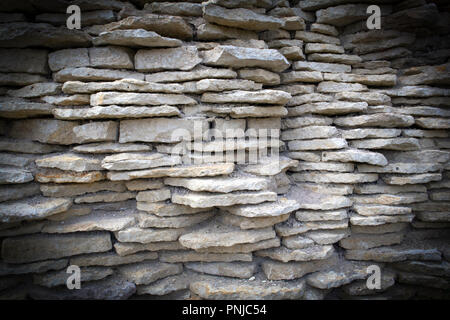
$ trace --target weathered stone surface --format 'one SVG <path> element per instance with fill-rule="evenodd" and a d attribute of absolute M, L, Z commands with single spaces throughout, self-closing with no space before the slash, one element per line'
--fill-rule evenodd
<path fill-rule="evenodd" d="M 306 280 L 309 285 L 317 288 L 324 289 L 338 287 L 356 280 L 364 279 L 370 275 L 367 271 L 368 264 L 364 263 L 352 262 L 345 262 L 337 265 L 333 270 L 317 272 L 307 276 Z"/>
<path fill-rule="evenodd" d="M 179 238 L 179 242 L 185 247 L 195 249 L 194 250 L 211 247 L 231 247 L 238 244 L 253 243 L 274 238 L 275 237 L 275 233 L 272 228 L 268 228 L 252 230 L 242 230 L 239 228 L 217 224 L 212 221 L 192 232 L 184 234 Z"/>
<path fill-rule="evenodd" d="M 2 257 L 6 263 L 22 263 L 38 261 L 50 259 L 56 259 L 69 256 L 85 253 L 104 252 L 110 250 L 112 247 L 110 236 L 108 233 L 82 233 L 78 234 L 58 235 L 44 235 L 44 234 L 24 236 L 4 239 L 2 243 Z"/>
<path fill-rule="evenodd" d="M 290 71 L 292 72 L 283 73 L 279 76 L 281 76 L 281 83 L 286 84 L 292 83 L 295 82 L 321 82 L 323 79 L 322 73 L 318 71 Z"/>
<path fill-rule="evenodd" d="M 369 195 L 357 195 L 351 196 L 355 203 L 374 204 L 394 205 L 401 204 L 406 204 L 425 201 L 428 199 L 427 194 L 415 193 L 400 193 L 393 195 L 389 194 Z"/>
<path fill-rule="evenodd" d="M 156 119 L 130 120 L 121 121 L 120 126 L 120 136 L 119 141 L 120 143 L 140 141 L 147 142 L 162 142 L 169 143 L 178 142 L 184 140 L 190 140 L 194 135 L 194 128 L 202 129 L 206 128 L 206 123 L 204 120 L 180 119 L 158 118 Z"/>
<path fill-rule="evenodd" d="M 276 201 L 276 193 L 268 191 L 261 191 L 259 192 L 246 192 L 223 194 L 210 194 L 203 192 L 193 193 L 193 192 L 184 194 L 178 193 L 174 193 L 172 196 L 172 202 L 185 205 L 196 208 L 204 208 L 218 206 L 230 206 L 240 204 L 255 204 L 267 201 Z"/>
<path fill-rule="evenodd" d="M 35 83 L 19 89 L 15 90 L 8 90 L 8 95 L 10 96 L 22 98 L 34 98 L 43 96 L 56 94 L 60 92 L 61 85 L 56 83 L 50 82 L 45 82 L 43 83 Z"/>
<path fill-rule="evenodd" d="M 133 225 L 136 220 L 134 215 L 129 212 L 119 213 L 118 212 L 112 213 L 99 212 L 68 219 L 61 221 L 55 221 L 46 225 L 43 229 L 43 232 L 48 233 L 67 233 L 83 231 L 94 231 L 98 230 L 117 231 Z"/>
<path fill-rule="evenodd" d="M 29 171 L 16 168 L 6 167 L 1 167 L 0 170 L 0 184 L 13 184 L 24 183 L 28 182 L 33 181 L 34 178 L 32 173 Z"/>
<path fill-rule="evenodd" d="M 184 95 L 170 94 L 146 93 L 129 93 L 107 92 L 98 92 L 98 93 L 91 95 L 90 101 L 92 106 L 111 105 L 166 105 L 189 104 L 194 104 L 197 102 L 191 98 Z"/>
<path fill-rule="evenodd" d="M 156 281 L 148 285 L 139 285 L 137 288 L 137 295 L 143 295 L 147 294 L 151 295 L 162 296 L 181 290 L 189 288 L 189 284 L 192 279 L 191 275 L 185 272 L 181 274 L 167 277 Z"/>
<path fill-rule="evenodd" d="M 339 118 L 334 121 L 336 125 L 348 127 L 385 127 L 389 128 L 398 127 L 406 127 L 411 126 L 414 122 L 414 118 L 410 116 L 406 115 L 401 115 L 389 113 L 376 113 L 378 114 L 356 116 L 352 117 Z"/>
<path fill-rule="evenodd" d="M 239 262 L 232 262 L 230 263 L 222 262 L 202 263 L 195 262 L 191 262 L 184 265 L 187 269 L 202 273 L 213 275 L 230 277 L 237 278 L 249 278 L 255 273 L 257 265 L 253 263 Z"/>
<path fill-rule="evenodd" d="M 155 32 L 151 31 L 147 31 L 143 29 L 135 29 L 133 30 L 120 30 L 108 31 L 100 33 L 99 36 L 93 39 L 93 44 L 97 46 L 107 45 L 129 46 L 134 47 L 178 47 L 183 43 L 177 39 L 167 38 L 161 36 Z"/>
<path fill-rule="evenodd" d="M 145 260 L 152 260 L 157 259 L 158 255 L 156 252 L 143 252 L 129 255 L 124 257 L 120 256 L 115 253 L 111 252 L 106 252 L 104 253 L 96 253 L 87 255 L 83 255 L 71 258 L 69 262 L 73 265 L 84 266 L 113 266 L 141 262 Z"/>
<path fill-rule="evenodd" d="M 285 221 L 289 218 L 289 214 L 283 214 L 285 215 L 262 217 L 252 218 L 244 217 L 226 213 L 219 215 L 219 219 L 222 223 L 238 227 L 242 229 L 256 229 L 269 227 L 281 222 Z"/>
<path fill-rule="evenodd" d="M 166 105 L 151 107 L 125 107 L 112 105 L 110 106 L 98 106 L 82 109 L 64 109 L 54 108 L 52 111 L 56 119 L 71 120 L 94 119 L 111 119 L 132 118 L 136 118 L 176 116 L 180 115 L 180 111 L 175 107 Z"/>
<path fill-rule="evenodd" d="M 439 181 L 443 178 L 442 177 L 440 173 L 430 173 L 426 174 L 418 174 L 406 176 L 399 176 L 391 175 L 385 176 L 383 177 L 383 181 L 391 185 L 397 185 L 414 184 L 427 183 L 433 181 Z"/>
<path fill-rule="evenodd" d="M 62 269 L 66 267 L 68 263 L 68 259 L 61 259 L 57 260 L 50 260 L 38 262 L 29 263 L 20 265 L 14 264 L 10 264 L 4 263 L 0 264 L 0 275 L 4 276 L 5 275 L 11 275 L 33 273 L 39 273 L 46 272 L 52 270 L 58 270 Z"/>
<path fill-rule="evenodd" d="M 311 182 L 320 183 L 346 183 L 350 184 L 355 183 L 359 183 L 374 182 L 378 180 L 378 174 L 349 173 L 316 173 L 310 172 L 308 173 L 299 173 L 293 174 L 294 179 L 297 181 Z"/>
<path fill-rule="evenodd" d="M 411 213 L 411 208 L 407 207 L 392 206 L 376 204 L 355 204 L 353 207 L 355 211 L 359 214 L 364 216 L 385 215 L 406 215 Z"/>
<path fill-rule="evenodd" d="M 168 156 L 163 154 L 157 153 L 119 153 L 114 155 L 108 156 L 103 159 L 101 163 L 102 167 L 108 170 L 134 170 L 152 168 L 163 166 L 173 166 L 181 163 L 181 160 L 179 156 Z"/>
<path fill-rule="evenodd" d="M 47 115 L 51 114 L 51 111 L 53 107 L 52 105 L 45 103 L 34 102 L 30 102 L 21 98 L 16 98 L 2 97 L 0 100 L 1 107 L 0 110 L 0 116 L 7 118 L 17 119 L 24 118 Z"/>
<path fill-rule="evenodd" d="M 137 92 L 152 92 L 156 93 L 160 92 L 165 93 L 182 93 L 186 91 L 184 85 L 172 83 L 170 84 L 165 84 L 153 82 L 148 82 L 129 78 L 127 78 L 109 82 L 92 82 L 70 81 L 65 82 L 62 88 L 64 93 L 94 93 L 102 91 L 114 91 Z M 146 75 L 151 76 L 156 74 Z"/>
<path fill-rule="evenodd" d="M 47 74 L 48 70 L 47 59 L 48 50 L 32 49 L 0 49 L 0 71 L 3 72 L 26 73 L 37 74 Z M 1 26 L 7 27 L 5 24 Z"/>
<path fill-rule="evenodd" d="M 342 133 L 343 138 L 350 140 L 356 139 L 373 138 L 391 138 L 399 136 L 403 132 L 399 129 L 376 129 L 372 128 L 368 129 L 362 129 L 357 129 L 341 130 L 341 135 Z"/>
<path fill-rule="evenodd" d="M 361 20 L 365 20 L 367 17 L 367 5 L 363 4 L 348 4 L 344 5 L 335 6 L 325 9 L 318 10 L 316 13 L 317 18 L 317 22 L 341 27 L 352 23 Z M 387 7 L 382 7 L 381 13 L 385 14 L 390 13 L 391 10 L 386 10 Z"/>
<path fill-rule="evenodd" d="M 415 150 L 419 150 L 419 143 L 417 139 L 413 138 L 393 138 L 391 139 L 377 139 L 355 140 L 351 141 L 350 146 L 354 148 L 369 149 L 376 149 L 395 150 L 402 151 Z"/>
<path fill-rule="evenodd" d="M 352 225 L 363 226 L 376 226 L 391 223 L 407 222 L 411 222 L 414 217 L 414 215 L 396 215 L 390 216 L 384 215 L 368 216 L 362 216 L 354 215 L 350 217 L 350 221 Z"/>
<path fill-rule="evenodd" d="M 383 166 L 387 165 L 388 162 L 384 155 L 380 153 L 371 152 L 367 151 L 352 149 L 343 151 L 327 152 L 322 152 L 322 161 L 331 161 L 350 162 L 354 162 L 367 163 L 372 165 Z M 364 171 L 358 171 L 361 172 L 366 172 Z"/>
<path fill-rule="evenodd" d="M 208 4 L 203 7 L 203 17 L 209 22 L 221 25 L 241 28 L 243 29 L 259 31 L 277 29 L 283 25 L 283 20 L 273 17 L 256 13 L 254 11 L 242 8 L 236 9 L 226 9 L 212 4 Z"/>
<path fill-rule="evenodd" d="M 200 25 L 197 29 L 197 38 L 200 40 L 206 40 L 210 41 L 214 40 L 237 39 L 247 39 L 245 40 L 253 39 L 257 39 L 258 37 L 256 33 L 248 30 L 244 30 L 236 28 L 229 27 L 217 25 L 209 23 L 205 23 Z"/>
<path fill-rule="evenodd" d="M 210 164 L 198 165 L 184 166 L 169 168 L 157 168 L 144 170 L 123 172 L 110 172 L 107 174 L 108 178 L 113 181 L 130 180 L 140 178 L 148 178 L 171 177 L 193 177 L 214 176 L 230 174 L 234 169 L 234 163 L 220 163 L 218 164 Z"/>
<path fill-rule="evenodd" d="M 140 262 L 140 263 L 123 266 L 118 268 L 119 273 L 129 281 L 133 282 L 137 285 L 144 285 L 149 284 L 165 277 L 181 273 L 183 269 L 182 264 L 172 264 L 157 262 Z"/>
<path fill-rule="evenodd" d="M 301 249 L 290 249 L 283 247 L 261 250 L 254 253 L 258 256 L 267 257 L 272 259 L 284 262 L 295 261 L 300 261 L 319 260 L 329 258 L 334 252 L 333 246 L 322 246 L 316 245 Z"/>
<path fill-rule="evenodd" d="M 442 85 L 449 84 L 450 82 L 448 75 L 449 64 L 441 64 L 443 65 L 431 66 L 424 66 L 414 67 L 406 70 L 406 75 L 398 79 L 404 85 L 416 85 L 423 84 L 427 85 L 432 84 Z"/>
<path fill-rule="evenodd" d="M 166 178 L 163 183 L 173 186 L 183 187 L 193 191 L 201 191 L 214 192 L 227 193 L 240 190 L 267 190 L 270 186 L 270 180 L 265 178 L 256 177 L 240 178 L 204 178 L 200 179 L 184 178 Z"/>
<path fill-rule="evenodd" d="M 207 65 L 218 66 L 224 66 L 236 68 L 245 67 L 261 67 L 276 72 L 281 72 L 289 67 L 289 63 L 284 56 L 274 49 L 264 49 L 248 48 L 225 45 L 220 45 L 211 50 L 205 51 L 203 55 L 203 63 Z"/>
<path fill-rule="evenodd" d="M 63 212 L 69 209 L 73 202 L 69 199 L 61 198 L 51 198 L 36 197 L 32 198 L 29 198 L 22 200 L 0 204 L 0 222 L 11 222 L 27 220 L 42 219 L 48 216 Z"/>
<path fill-rule="evenodd" d="M 386 233 L 381 235 L 373 234 L 352 234 L 351 236 L 344 239 L 340 240 L 339 245 L 344 248 L 349 250 L 356 249 L 369 249 L 377 247 L 384 246 L 393 245 L 401 243 L 404 235 L 400 233 Z"/>
<path fill-rule="evenodd" d="M 189 71 L 171 71 L 159 72 L 145 75 L 145 79 L 146 81 L 158 83 L 163 82 L 179 82 L 195 80 L 199 80 L 208 78 L 225 79 L 232 79 L 237 77 L 236 72 L 230 69 L 208 67 L 200 65 Z"/>
<path fill-rule="evenodd" d="M 107 31 L 127 29 L 142 29 L 155 32 L 163 36 L 178 38 L 186 40 L 188 39 L 192 39 L 193 35 L 192 27 L 181 17 L 151 14 L 145 14 L 141 16 L 130 16 L 117 22 L 113 22 L 105 26 Z"/>
<path fill-rule="evenodd" d="M 204 79 L 197 82 L 196 85 L 197 90 L 204 92 L 205 91 L 213 91 L 217 92 L 231 90 L 260 90 L 257 92 L 261 93 L 262 85 L 253 82 L 248 80 L 236 80 L 214 79 Z M 273 92 L 274 94 L 277 92 Z"/>
<path fill-rule="evenodd" d="M 188 206 L 181 205 L 172 203 L 160 202 L 143 202 L 139 201 L 137 204 L 137 209 L 143 211 L 162 217 L 168 217 L 193 214 L 201 212 L 208 211 L 208 208 L 192 208 Z"/>
<path fill-rule="evenodd" d="M 276 73 L 263 69 L 239 69 L 238 72 L 240 78 L 250 80 L 267 85 L 276 85 L 280 84 L 280 76 Z"/>
<path fill-rule="evenodd" d="M 262 264 L 262 268 L 264 273 L 269 280 L 290 280 L 300 278 L 306 274 L 318 271 L 334 265 L 337 261 L 336 255 L 332 255 L 331 257 L 326 259 L 303 262 L 299 262 L 295 261 L 284 263 L 276 261 L 264 261 Z"/>
<path fill-rule="evenodd" d="M 41 75 L 24 73 L 1 73 L 0 76 L 0 85 L 5 86 L 22 86 L 34 84 L 36 83 L 47 82 L 48 80 L 47 78 Z"/>
<path fill-rule="evenodd" d="M 128 48 L 119 47 L 115 46 L 107 46 L 105 47 L 95 47 L 89 48 L 89 57 L 90 65 L 94 67 L 107 68 L 116 68 L 133 69 L 134 65 L 133 61 L 134 51 Z"/>
<path fill-rule="evenodd" d="M 95 158 L 80 155 L 71 153 L 64 154 L 44 157 L 36 160 L 36 166 L 44 168 L 54 168 L 62 170 L 67 170 L 79 172 L 101 170 L 100 160 Z"/>
<path fill-rule="evenodd" d="M 423 173 L 437 171 L 441 170 L 441 165 L 438 163 L 425 163 L 427 162 L 419 163 L 414 163 L 406 162 L 408 163 L 396 162 L 391 162 L 390 164 L 382 167 L 369 165 L 358 165 L 358 172 L 366 172 L 389 173 L 402 173 L 406 174 Z"/>
<path fill-rule="evenodd" d="M 164 241 L 160 242 L 153 242 L 144 244 L 140 243 L 125 243 L 117 242 L 113 245 L 118 255 L 122 257 L 138 252 L 145 251 L 149 251 L 172 250 L 180 250 L 184 248 L 178 241 L 169 241 L 167 242 Z"/>
<path fill-rule="evenodd" d="M 394 262 L 408 260 L 418 260 L 439 261 L 441 258 L 441 253 L 436 249 L 423 249 L 417 248 L 417 249 L 403 245 L 398 246 L 381 247 L 364 250 L 347 250 L 345 253 L 345 258 L 353 260 L 365 260 L 381 262 Z"/>
<path fill-rule="evenodd" d="M 67 281 L 67 273 L 64 269 L 60 271 L 54 271 L 42 274 L 34 275 L 33 278 L 33 283 L 42 286 L 51 288 L 56 286 L 65 285 Z M 113 269 L 109 268 L 99 267 L 89 267 L 85 268 L 80 268 L 81 274 L 80 281 L 85 282 L 99 280 L 103 279 L 113 274 Z"/>
<path fill-rule="evenodd" d="M 48 169 L 43 171 L 38 172 L 35 176 L 35 180 L 42 183 L 92 183 L 98 181 L 105 180 L 105 173 L 98 171 L 93 171 L 85 173 L 83 172 L 74 172 L 66 171 L 68 172 Z"/>
<path fill-rule="evenodd" d="M 327 139 L 323 139 L 303 140 L 299 140 L 289 141 L 288 146 L 289 150 L 293 151 L 298 150 L 322 150 L 337 149 L 341 149 L 347 147 L 347 143 L 345 139 L 339 138 L 331 138 Z"/>
<path fill-rule="evenodd" d="M 327 245 L 335 243 L 344 238 L 347 238 L 350 234 L 350 233 L 349 229 L 337 229 L 335 230 L 316 230 L 310 231 L 304 234 L 304 236 L 314 240 L 315 243 L 322 245 Z"/>
<path fill-rule="evenodd" d="M 289 158 L 282 156 L 277 157 L 277 156 L 273 157 L 269 156 L 270 157 L 265 157 L 260 159 L 258 164 L 250 164 L 242 167 L 242 170 L 248 173 L 253 174 L 265 176 L 273 176 L 285 171 L 289 168 L 293 168 L 293 167 L 297 166 L 298 162 L 297 160 L 293 160 Z"/>
<path fill-rule="evenodd" d="M 301 61 L 296 61 L 293 65 L 293 69 L 296 70 L 312 71 L 329 72 L 339 73 L 350 72 L 351 70 L 351 66 L 344 64 L 336 64 L 319 62 Z"/>
<path fill-rule="evenodd" d="M 142 191 L 137 194 L 136 199 L 138 201 L 153 202 L 157 202 L 164 201 L 171 198 L 171 193 L 170 189 L 166 188 L 162 188 L 162 189 L 146 191 Z"/>
<path fill-rule="evenodd" d="M 144 74 L 136 72 L 107 69 L 97 69 L 86 67 L 68 67 L 70 68 L 65 68 L 53 74 L 53 78 L 55 82 L 78 81 L 105 81 L 118 80 L 126 78 L 140 80 L 144 80 Z"/>
<path fill-rule="evenodd" d="M 298 280 L 290 282 L 274 282 L 272 286 L 267 286 L 263 279 L 257 279 L 251 282 L 239 279 L 231 279 L 209 276 L 203 276 L 202 278 L 191 282 L 190 289 L 193 293 L 205 299 L 222 300 L 229 300 L 240 299 L 244 300 L 253 299 L 269 299 L 273 300 L 284 299 L 298 299 L 303 296 L 305 288 L 304 280 Z"/>
<path fill-rule="evenodd" d="M 242 261 L 249 262 L 253 260 L 251 254 L 245 253 L 217 253 L 203 252 L 199 252 L 192 250 L 183 250 L 181 251 L 166 251 L 160 253 L 160 260 L 164 262 L 175 263 L 181 262 L 185 263 L 190 262 L 223 262 Z"/>
<path fill-rule="evenodd" d="M 324 80 L 330 81 L 343 82 L 357 82 L 365 85 L 374 86 L 393 86 L 397 83 L 397 78 L 395 74 L 371 75 L 364 75 L 344 73 L 337 74 L 329 73 L 324 73 Z M 352 57 L 360 58 L 357 56 L 342 55 L 328 54 L 319 54 L 315 53 L 310 55 L 311 60 L 322 62 L 329 62 L 342 63 L 353 64 L 360 61 Z"/>
<path fill-rule="evenodd" d="M 284 104 L 288 102 L 291 97 L 291 95 L 283 91 L 266 89 L 267 90 L 253 91 L 246 91 L 238 90 L 220 93 L 204 93 L 201 98 L 202 102 L 217 103 L 247 103 L 270 104 Z"/>
<path fill-rule="evenodd" d="M 289 109 L 289 115 L 301 115 L 311 113 L 326 115 L 338 115 L 366 111 L 368 106 L 366 102 L 353 102 L 335 101 L 333 102 L 317 102 L 305 104 L 298 106 Z M 343 118 L 339 118 L 334 121 L 336 122 Z"/>
<path fill-rule="evenodd" d="M 4 35 L 0 41 L 0 47 L 11 47 L 20 48 L 32 46 L 52 48 L 77 47 L 86 47 L 90 45 L 91 39 L 89 35 L 79 30 L 70 30 L 64 26 L 65 27 L 58 28 L 48 24 L 40 23 L 14 22 L 15 23 L 2 24 L 0 27 L 0 33 Z"/>
<path fill-rule="evenodd" d="M 338 45 L 340 44 L 340 42 L 339 38 L 332 36 L 324 35 L 319 33 L 304 31 L 297 31 L 295 34 L 295 38 L 298 39 L 302 40 L 306 42 L 321 43 L 326 43 Z"/>
<path fill-rule="evenodd" d="M 324 138 L 328 138 L 338 133 L 336 127 L 326 126 L 306 126 L 308 127 L 299 128 L 291 130 L 286 130 L 282 132 L 281 138 L 284 140 L 298 140 L 311 139 Z"/>
<path fill-rule="evenodd" d="M 90 66 L 89 56 L 88 53 L 88 49 L 84 48 L 79 48 L 75 49 L 64 49 L 56 51 L 49 53 L 48 58 L 48 64 L 50 68 L 53 72 L 58 71 L 65 68 L 86 67 Z"/>
<path fill-rule="evenodd" d="M 60 288 L 45 289 L 42 287 L 36 287 L 31 290 L 30 295 L 33 299 L 42 300 L 44 299 L 49 300 L 125 300 L 132 296 L 136 292 L 136 287 L 133 283 L 125 281 L 124 279 L 119 276 L 114 275 L 103 280 L 84 283 L 82 287 L 78 290 L 70 290 L 64 287 Z"/>
<path fill-rule="evenodd" d="M 29 183 L 25 184 L 21 184 L 16 186 L 10 185 L 5 185 L 0 187 L 0 202 L 20 199 L 33 196 L 40 194 L 39 185 L 34 183 Z"/>
<path fill-rule="evenodd" d="M 144 244 L 154 242 L 159 242 L 176 241 L 183 232 L 184 230 L 180 228 L 178 229 L 149 229 L 151 228 L 142 229 L 135 227 L 130 228 L 126 229 L 116 232 L 116 238 L 121 242 L 136 242 Z"/>
<path fill-rule="evenodd" d="M 344 91 L 356 91 L 354 92 L 366 91 L 367 87 L 358 83 L 351 84 L 349 83 L 342 83 L 331 81 L 324 81 L 319 84 L 317 88 L 318 93 L 319 92 L 332 93 L 338 93 Z"/>
<path fill-rule="evenodd" d="M 159 217 L 155 215 L 147 214 L 141 214 L 139 218 L 139 226 L 142 228 L 177 228 L 181 228 L 191 226 L 202 222 L 212 217 L 212 213 L 208 212 L 204 212 L 202 213 L 185 215 L 181 215 L 173 217 Z"/>
<path fill-rule="evenodd" d="M 313 210 L 300 210 L 294 213 L 297 220 L 302 221 L 338 221 L 348 218 L 346 210 L 335 210 L 331 211 L 325 210 L 326 211 L 318 210 L 319 211 Z"/>
<path fill-rule="evenodd" d="M 138 50 L 135 56 L 135 69 L 141 71 L 148 71 L 177 70 L 191 70 L 202 61 L 198 54 L 197 48 L 194 46 L 185 46 L 178 48 L 143 50 Z"/>
<path fill-rule="evenodd" d="M 285 198 L 280 198 L 275 202 L 267 202 L 255 205 L 241 205 L 237 206 L 225 207 L 223 209 L 235 215 L 252 218 L 281 216 L 296 210 L 296 209 L 300 208 L 300 204 L 296 201 Z"/>

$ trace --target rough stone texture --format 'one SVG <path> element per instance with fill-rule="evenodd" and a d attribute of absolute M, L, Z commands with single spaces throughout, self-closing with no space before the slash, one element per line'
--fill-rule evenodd
<path fill-rule="evenodd" d="M 274 49 L 264 49 L 250 48 L 231 46 L 218 46 L 204 53 L 204 59 L 203 64 L 215 66 L 244 67 L 261 67 L 276 72 L 281 72 L 289 67 L 289 63 L 284 56 Z"/>
<path fill-rule="evenodd" d="M 447 6 L 443 1 L 395 1 L 313 0 L 291 1 L 251 0 L 172 1 L 116 0 L 74 1 L 82 9 L 81 30 L 67 29 L 67 1 L 2 1 L 0 35 L 0 298 L 17 299 L 406 299 L 448 299 L 449 277 L 450 180 L 449 167 L 450 90 Z M 70 290 L 64 286 L 68 264 L 82 267 L 82 289 Z M 367 266 L 374 264 L 381 266 L 381 289 L 369 290 L 366 285 Z M 367 29 L 368 4 L 381 7 L 381 30 Z"/>
<path fill-rule="evenodd" d="M 198 55 L 197 47 L 193 46 L 166 49 L 144 50 L 138 50 L 135 56 L 135 66 L 136 70 L 143 71 L 181 70 L 191 70 L 203 60 Z"/>

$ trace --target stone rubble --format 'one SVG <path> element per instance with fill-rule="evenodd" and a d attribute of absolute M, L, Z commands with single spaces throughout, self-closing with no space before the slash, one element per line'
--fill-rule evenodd
<path fill-rule="evenodd" d="M 77 1 L 82 8 L 81 30 L 66 29 L 65 1 L 59 1 L 55 11 L 39 1 L 1 4 L 0 35 L 0 298 L 63 299 L 231 299 L 443 299 L 450 286 L 450 140 L 450 84 L 448 7 L 439 2 L 382 0 L 373 2 L 381 7 L 382 30 L 368 30 L 366 25 L 368 1 L 330 0 L 274 1 L 270 0 L 120 1 Z M 68 265 L 80 265 L 82 272 L 82 290 L 65 289 Z M 373 291 L 366 287 L 367 267 L 376 264 L 382 269 L 381 288 Z"/>

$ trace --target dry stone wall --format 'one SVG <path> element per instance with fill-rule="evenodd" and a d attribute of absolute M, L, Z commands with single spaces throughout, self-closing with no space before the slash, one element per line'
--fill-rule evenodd
<path fill-rule="evenodd" d="M 215 299 L 380 299 L 449 298 L 450 264 L 450 210 L 449 135 L 450 75 L 449 6 L 445 1 L 261 0 L 221 0 L 180 2 L 85 0 L 70 1 L 81 8 L 81 30 L 66 28 L 68 1 L 13 0 L 0 3 L 0 294 L 2 299 L 124 299 L 128 298 Z M 366 25 L 368 4 L 378 4 L 381 9 L 381 30 L 369 30 Z M 68 265 L 81 267 L 81 290 L 69 290 L 66 286 Z M 371 264 L 381 267 L 381 288 L 372 291 L 365 284 Z"/>

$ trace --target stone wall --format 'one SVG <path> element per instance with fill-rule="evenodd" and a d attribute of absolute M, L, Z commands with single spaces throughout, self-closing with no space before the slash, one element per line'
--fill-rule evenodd
<path fill-rule="evenodd" d="M 449 171 L 450 31 L 449 5 L 445 1 L 261 0 L 222 0 L 178 2 L 95 0 L 71 1 L 81 7 L 81 31 L 66 28 L 68 1 L 14 0 L 0 3 L 0 244 L 0 298 L 5 299 L 89 298 L 104 299 L 148 298 L 195 299 L 270 299 L 449 298 L 450 264 L 450 175 Z M 381 9 L 381 30 L 367 30 L 367 5 L 377 3 Z M 381 267 L 381 289 L 371 290 L 366 287 L 367 267 L 373 265 Z M 66 289 L 69 264 L 81 267 L 81 290 Z M 229 132 L 237 133 L 224 142 L 217 138 Z M 231 157 L 219 157 L 226 150 Z"/>

